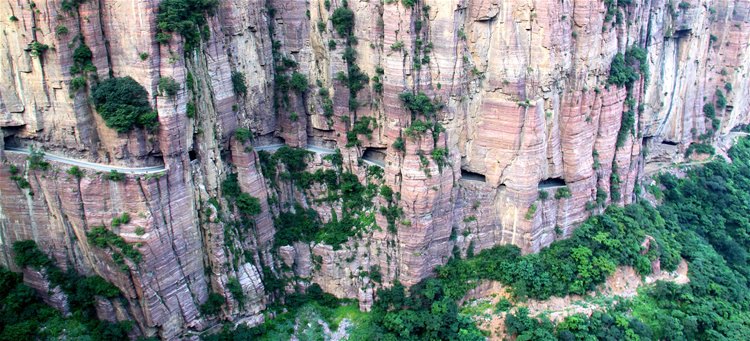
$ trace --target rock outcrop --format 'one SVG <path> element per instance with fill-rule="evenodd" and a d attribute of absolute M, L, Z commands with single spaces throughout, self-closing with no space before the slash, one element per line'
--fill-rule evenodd
<path fill-rule="evenodd" d="M 221 0 L 214 11 L 206 11 L 201 42 L 191 47 L 178 33 L 157 41 L 159 0 L 86 2 L 67 10 L 59 0 L 0 4 L 0 19 L 4 34 L 0 41 L 0 160 L 0 262 L 16 271 L 11 243 L 32 238 L 61 268 L 102 277 L 122 290 L 128 304 L 98 300 L 99 315 L 106 320 L 134 319 L 141 334 L 171 339 L 207 328 L 221 319 L 259 324 L 266 304 L 280 293 L 265 288 L 272 279 L 284 279 L 286 291 L 303 290 L 313 282 L 337 296 L 359 299 L 364 310 L 372 303 L 374 290 L 395 280 L 412 286 L 457 253 L 464 254 L 502 244 L 514 244 L 531 253 L 569 235 L 579 222 L 608 206 L 634 202 L 647 164 L 689 160 L 692 146 L 716 144 L 750 122 L 748 68 L 750 28 L 748 1 L 637 1 L 620 5 L 591 0 L 537 2 L 482 0 L 422 0 L 407 8 L 402 1 L 330 0 Z M 392 187 L 396 200 L 390 201 L 379 195 L 359 218 L 372 217 L 378 227 L 355 234 L 340 247 L 317 242 L 276 245 L 274 218 L 297 203 L 314 210 L 324 224 L 342 215 L 342 203 L 321 201 L 329 189 L 318 183 L 304 190 L 283 177 L 273 187 L 256 148 L 282 142 L 294 147 L 340 149 L 343 170 L 352 172 L 361 183 Z M 89 99 L 98 80 L 129 75 L 147 90 L 150 104 L 159 113 L 159 128 L 119 133 L 108 127 Z M 30 146 L 55 155 L 112 167 L 165 167 L 159 174 L 128 174 L 123 181 L 109 181 L 102 172 L 83 166 L 83 177 L 69 175 L 70 161 L 52 161 L 51 170 L 32 169 L 25 155 L 13 150 Z M 87 231 L 103 225 L 142 253 L 142 262 L 116 261 L 116 251 L 98 248 L 87 242 Z M 248 220 L 223 196 L 222 181 L 235 172 L 241 190 L 260 200 L 260 213 Z M 626 54 L 625 66 L 640 76 L 625 85 L 610 82 L 611 66 L 619 54 Z M 353 38 L 344 37 L 332 19 L 335 10 L 346 5 L 354 13 Z M 201 316 L 199 309 L 212 291 L 227 298 L 220 317 Z M 308 172 L 339 169 L 319 152 L 307 157 Z M 91 51 L 92 70 L 76 71 L 74 53 L 84 43 Z M 402 93 L 423 94 L 435 104 L 435 111 L 406 105 Z M 170 76 L 181 86 L 172 96 L 160 91 L 159 80 Z M 114 227 L 111 220 L 125 212 L 133 218 L 126 224 Z M 46 291 L 42 273 L 29 274 L 37 289 Z M 308 87 L 289 85 L 297 74 L 305 77 Z M 248 140 L 233 138 L 239 127 L 252 133 Z M 233 294 L 235 280 L 243 292 L 242 303 Z M 371 166 L 382 170 L 382 180 L 373 180 Z M 50 301 L 65 301 L 54 291 Z"/>

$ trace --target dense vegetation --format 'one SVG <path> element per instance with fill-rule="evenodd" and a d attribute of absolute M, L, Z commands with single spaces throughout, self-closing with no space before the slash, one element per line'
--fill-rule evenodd
<path fill-rule="evenodd" d="M 455 303 L 482 279 L 496 280 L 511 287 L 514 301 L 522 303 L 525 298 L 545 299 L 550 297 L 591 292 L 619 265 L 631 265 L 643 276 L 651 271 L 651 262 L 659 258 L 662 270 L 674 270 L 681 258 L 688 260 L 690 282 L 684 285 L 662 282 L 643 288 L 637 297 L 606 306 L 606 310 L 594 312 L 591 316 L 573 315 L 556 325 L 543 317 L 531 317 L 524 307 L 514 308 L 512 301 L 500 300 L 497 311 L 509 311 L 505 321 L 507 334 L 518 340 L 580 340 L 599 339 L 622 340 L 747 339 L 750 335 L 750 292 L 747 279 L 747 250 L 750 243 L 750 223 L 745 214 L 750 197 L 750 141 L 742 140 L 729 153 L 734 162 L 730 164 L 720 160 L 690 171 L 684 180 L 670 175 L 659 176 L 661 186 L 651 186 L 650 191 L 664 202 L 657 208 L 644 201 L 623 208 L 612 206 L 602 215 L 593 217 L 576 230 L 571 238 L 556 242 L 538 254 L 522 255 L 515 246 L 501 246 L 486 250 L 466 259 L 455 258 L 436 270 L 437 276 L 412 287 L 408 293 L 397 281 L 393 287 L 379 291 L 371 314 L 355 318 L 355 326 L 350 329 L 350 340 L 421 340 L 425 339 L 480 340 L 485 336 Z M 238 330 L 244 335 L 265 338 L 280 330 L 291 330 L 289 318 L 298 312 L 294 309 L 278 322 L 271 320 L 259 328 Z M 647 237 L 653 238 L 647 250 L 641 245 Z"/>
<path fill-rule="evenodd" d="M 92 98 L 98 112 L 105 121 L 106 125 L 120 133 L 126 133 L 136 127 L 141 127 L 151 129 L 155 128 L 158 123 L 156 112 L 151 109 L 148 99 L 148 93 L 140 84 L 129 76 L 118 78 L 110 78 L 100 83 L 93 89 Z"/>
<path fill-rule="evenodd" d="M 632 339 L 636 336 L 641 339 L 680 340 L 741 340 L 750 338 L 748 271 L 747 257 L 748 243 L 747 231 L 750 226 L 746 214 L 750 193 L 750 141 L 743 140 L 728 153 L 734 162 L 730 165 L 722 160 L 712 162 L 703 167 L 691 170 L 686 178 L 678 179 L 671 175 L 663 175 L 659 178 L 664 190 L 652 186 L 654 195 L 665 198 L 656 215 L 641 222 L 649 228 L 657 227 L 656 232 L 662 232 L 656 239 L 672 236 L 680 256 L 688 261 L 690 282 L 684 286 L 662 281 L 641 291 L 635 299 L 618 304 L 606 311 L 596 312 L 590 317 L 575 314 L 556 326 L 547 321 L 530 318 L 525 310 L 519 310 L 506 318 L 508 331 L 524 339 L 568 340 L 595 337 L 599 339 Z"/>
<path fill-rule="evenodd" d="M 284 205 L 287 209 L 282 211 L 275 219 L 276 232 L 275 241 L 276 246 L 289 245 L 295 241 L 317 241 L 331 245 L 337 249 L 352 236 L 375 227 L 374 213 L 371 209 L 373 199 L 379 192 L 378 182 L 382 179 L 382 173 L 368 172 L 368 184 L 362 184 L 354 173 L 343 170 L 342 156 L 339 152 L 324 157 L 333 165 L 334 169 L 319 169 L 314 172 L 306 172 L 306 159 L 310 152 L 302 149 L 283 146 L 273 154 L 261 150 L 259 157 L 263 173 L 274 188 L 279 189 L 278 180 L 289 181 L 296 189 L 304 191 L 317 184 L 323 186 L 326 196 L 316 201 L 342 205 L 341 216 L 337 215 L 334 209 L 330 221 L 324 223 L 319 220 L 315 211 L 308 209 L 297 203 L 289 203 Z"/>
<path fill-rule="evenodd" d="M 26 267 L 46 271 L 52 287 L 59 287 L 66 294 L 72 314 L 68 318 L 55 309 L 44 304 L 34 291 L 23 283 L 21 275 L 0 267 L 0 340 L 68 339 L 83 340 L 128 340 L 128 333 L 133 327 L 131 322 L 111 323 L 96 320 L 95 297 L 114 298 L 120 297 L 120 291 L 114 286 L 98 276 L 88 277 L 81 276 L 72 271 L 64 272 L 55 266 L 50 258 L 38 249 L 34 241 L 26 240 L 13 243 L 16 264 L 20 267 Z"/>
<path fill-rule="evenodd" d="M 209 35 L 209 31 L 205 17 L 206 14 L 212 14 L 218 6 L 218 0 L 164 0 L 159 5 L 159 11 L 157 17 L 157 26 L 159 30 L 156 37 L 157 41 L 161 43 L 168 43 L 171 38 L 171 33 L 179 33 L 185 40 L 185 50 L 190 50 L 196 47 L 202 38 L 207 38 Z"/>

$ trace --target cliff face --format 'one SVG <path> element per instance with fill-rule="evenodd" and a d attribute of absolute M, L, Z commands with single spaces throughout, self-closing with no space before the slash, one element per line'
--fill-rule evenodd
<path fill-rule="evenodd" d="M 185 50 L 185 39 L 175 32 L 167 44 L 157 42 L 159 1 L 123 2 L 87 2 L 67 11 L 60 0 L 1 4 L 0 72 L 0 159 L 0 227 L 3 264 L 13 268 L 12 242 L 32 238 L 63 267 L 103 277 L 121 289 L 128 302 L 101 303 L 107 319 L 135 319 L 142 334 L 174 338 L 216 323 L 200 315 L 198 308 L 213 291 L 226 297 L 223 318 L 257 324 L 270 294 L 267 286 L 272 277 L 288 278 L 286 290 L 314 282 L 339 297 L 358 298 L 366 309 L 376 287 L 396 280 L 413 285 L 452 256 L 510 242 L 531 253 L 570 233 L 580 221 L 609 205 L 632 203 L 647 164 L 681 162 L 691 144 L 714 144 L 748 121 L 748 1 L 681 2 L 639 1 L 620 6 L 594 1 L 533 2 L 484 0 L 424 0 L 408 8 L 400 2 L 348 1 L 354 17 L 353 40 L 341 36 L 331 16 L 345 1 L 279 1 L 275 0 L 223 1 L 206 17 L 205 34 L 196 48 Z M 307 157 L 307 170 L 351 171 L 363 185 L 388 186 L 398 194 L 392 202 L 379 195 L 357 218 L 372 217 L 379 228 L 367 228 L 339 247 L 313 242 L 276 245 L 274 219 L 297 203 L 314 210 L 324 224 L 342 216 L 345 204 L 320 201 L 331 188 L 318 184 L 303 190 L 285 178 L 262 173 L 257 147 L 282 142 L 294 147 L 339 148 L 343 159 L 341 169 L 319 154 Z M 129 76 L 145 87 L 159 116 L 159 129 L 119 133 L 107 127 L 89 99 L 95 83 L 112 76 Z M 129 167 L 165 166 L 160 175 L 128 175 L 124 181 L 109 181 L 91 168 L 80 179 L 65 172 L 72 164 L 54 161 L 50 171 L 32 170 L 24 155 L 1 150 L 31 145 L 58 156 L 106 165 Z M 144 259 L 121 268 L 113 257 L 116 252 L 88 244 L 86 232 L 102 224 L 138 248 Z M 235 172 L 242 191 L 260 199 L 261 212 L 247 221 L 222 196 L 220 183 Z M 628 56 L 634 45 L 646 52 L 644 62 L 632 65 L 641 76 L 627 87 L 609 83 L 611 66 L 619 52 Z M 95 70 L 84 74 L 87 86 L 74 88 L 74 50 L 84 42 L 90 49 Z M 438 105 L 433 114 L 409 108 L 400 95 L 406 92 L 423 93 Z M 172 77 L 181 87 L 175 95 L 160 94 L 159 78 Z M 283 87 L 292 72 L 306 76 L 310 89 Z M 241 285 L 245 302 L 235 300 L 226 285 L 235 278 Z M 254 140 L 242 142 L 232 138 L 237 128 L 250 128 Z M 370 134 L 346 134 L 371 117 Z M 358 70 L 370 79 L 358 92 L 352 88 Z M 133 218 L 122 226 L 112 226 L 111 220 L 125 212 Z M 232 79 L 244 74 L 246 94 L 239 93 Z M 22 188 L 10 165 L 16 166 L 31 188 Z M 372 169 L 382 161 L 383 179 L 370 177 Z M 394 219 L 379 208 L 400 207 Z M 45 277 L 38 274 L 26 279 L 42 283 Z"/>

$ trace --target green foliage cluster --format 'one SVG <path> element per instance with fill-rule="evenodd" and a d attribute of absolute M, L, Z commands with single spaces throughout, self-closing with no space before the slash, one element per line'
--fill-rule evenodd
<path fill-rule="evenodd" d="M 290 87 L 299 93 L 303 94 L 308 91 L 309 85 L 308 80 L 305 75 L 295 71 L 292 74 L 290 80 Z"/>
<path fill-rule="evenodd" d="M 236 277 L 231 277 L 227 282 L 227 288 L 235 299 L 239 302 L 240 307 L 243 308 L 244 306 L 245 296 L 241 285 L 239 281 Z"/>
<path fill-rule="evenodd" d="M 180 86 L 174 78 L 170 77 L 160 77 L 158 84 L 158 90 L 161 95 L 165 95 L 171 98 L 175 97 L 180 90 Z"/>
<path fill-rule="evenodd" d="M 236 71 L 232 71 L 231 75 L 231 79 L 234 92 L 238 95 L 243 95 L 247 94 L 247 87 L 246 83 L 245 76 L 242 72 Z"/>
<path fill-rule="evenodd" d="M 170 33 L 178 33 L 185 39 L 185 49 L 190 50 L 196 47 L 200 42 L 201 38 L 208 38 L 209 32 L 205 15 L 212 15 L 218 6 L 218 0 L 164 0 L 159 5 L 159 11 L 156 20 L 158 31 L 156 39 L 161 43 L 167 43 L 171 40 Z"/>
<path fill-rule="evenodd" d="M 9 166 L 10 180 L 15 181 L 19 188 L 24 189 L 30 189 L 30 183 L 21 175 L 19 170 L 17 166 L 11 164 Z M 33 195 L 33 192 L 30 191 L 30 195 L 34 196 Z"/>
<path fill-rule="evenodd" d="M 200 305 L 199 309 L 202 315 L 207 316 L 214 316 L 220 313 L 222 305 L 226 302 L 223 296 L 214 292 L 209 293 L 207 300 L 204 303 Z"/>
<path fill-rule="evenodd" d="M 78 179 L 82 178 L 85 174 L 78 166 L 73 166 L 67 170 L 66 173 Z"/>
<path fill-rule="evenodd" d="M 104 178 L 110 181 L 112 181 L 119 182 L 125 180 L 125 174 L 119 172 L 115 170 L 111 170 L 110 172 L 105 174 Z"/>
<path fill-rule="evenodd" d="M 110 78 L 100 83 L 93 89 L 92 98 L 98 112 L 105 121 L 106 125 L 120 133 L 126 133 L 136 127 L 142 127 L 150 129 L 154 129 L 158 123 L 156 112 L 151 109 L 148 99 L 148 93 L 140 84 L 130 77 L 127 76 L 119 78 Z"/>
<path fill-rule="evenodd" d="M 95 73 L 97 69 L 93 64 L 92 57 L 93 59 L 93 53 L 85 43 L 82 36 L 79 36 L 74 39 L 80 41 L 79 46 L 74 50 L 73 57 L 73 64 L 70 68 L 71 75 L 79 75 L 71 80 L 70 87 L 74 92 L 84 88 L 87 84 L 85 75 L 90 72 Z"/>
<path fill-rule="evenodd" d="M 416 95 L 410 92 L 404 92 L 399 95 L 399 99 L 403 102 L 407 109 L 409 109 L 412 114 L 412 119 L 416 119 L 420 114 L 426 118 L 432 118 L 442 106 L 439 102 L 435 101 L 422 92 L 418 92 Z"/>
<path fill-rule="evenodd" d="M 29 154 L 27 158 L 29 170 L 36 170 L 45 171 L 49 170 L 50 166 L 49 162 L 45 161 L 45 153 L 41 150 L 33 148 L 35 147 L 30 147 Z"/>
<path fill-rule="evenodd" d="M 74 50 L 73 55 L 73 64 L 70 68 L 71 74 L 75 74 L 89 72 L 96 72 L 96 68 L 93 64 L 92 57 L 93 59 L 93 54 L 89 47 L 82 41 L 81 41 L 80 45 Z"/>
<path fill-rule="evenodd" d="M 658 246 L 643 254 L 641 244 L 645 239 L 647 233 L 652 236 L 656 233 L 649 228 L 664 228 L 664 221 L 659 219 L 657 210 L 647 205 L 633 205 L 626 208 L 610 207 L 604 215 L 591 218 L 575 231 L 571 238 L 554 243 L 548 248 L 537 254 L 522 256 L 516 246 L 502 246 L 484 250 L 475 257 L 465 260 L 454 259 L 444 266 L 436 270 L 447 294 L 456 299 L 460 298 L 480 280 L 485 279 L 496 280 L 511 287 L 514 295 L 519 298 L 532 298 L 545 299 L 551 296 L 564 296 L 568 294 L 582 294 L 593 289 L 599 284 L 620 265 L 632 265 L 643 275 L 650 273 L 650 261 L 660 257 L 663 270 L 675 269 L 678 262 L 674 242 L 667 238 L 658 241 Z"/>
<path fill-rule="evenodd" d="M 287 72 L 298 68 L 298 63 L 292 58 L 282 55 L 281 48 L 281 41 L 275 40 L 272 43 L 272 55 L 274 63 L 274 88 L 275 92 L 274 103 L 274 108 L 278 114 L 279 109 L 284 108 L 288 105 L 289 99 L 288 94 L 289 90 L 294 90 L 298 92 L 300 96 L 304 96 L 309 88 L 307 77 L 303 74 L 295 70 L 290 76 Z M 275 31 L 273 18 L 275 14 L 275 9 L 268 6 L 268 14 L 270 18 L 268 27 L 271 36 L 274 37 Z"/>
<path fill-rule="evenodd" d="M 687 149 L 685 152 L 685 156 L 688 157 L 692 155 L 693 153 L 713 155 L 715 154 L 715 149 L 711 144 L 701 143 L 692 143 Z"/>
<path fill-rule="evenodd" d="M 121 270 L 127 271 L 130 269 L 124 261 L 124 257 L 129 259 L 138 265 L 142 259 L 142 255 L 132 244 L 128 244 L 123 238 L 108 229 L 104 226 L 96 226 L 86 233 L 89 244 L 103 249 L 107 249 L 113 252 L 112 257 L 116 264 L 119 265 Z"/>
<path fill-rule="evenodd" d="M 294 211 L 289 211 L 281 212 L 278 217 L 273 221 L 276 228 L 276 233 L 274 237 L 275 246 L 291 245 L 297 241 L 306 242 L 313 241 L 320 229 L 320 223 L 317 215 L 315 211 L 310 209 L 304 209 L 300 204 L 294 204 Z"/>
<path fill-rule="evenodd" d="M 112 219 L 111 224 L 112 227 L 118 227 L 122 225 L 126 224 L 130 222 L 130 218 L 129 213 L 125 212 L 120 215 L 121 216 L 116 216 L 116 217 Z"/>
<path fill-rule="evenodd" d="M 348 6 L 348 1 L 343 1 L 340 7 L 335 10 L 331 18 L 334 27 L 341 37 L 346 38 L 346 48 L 342 57 L 347 65 L 347 69 L 346 73 L 340 72 L 336 75 L 336 79 L 341 82 L 346 84 L 349 90 L 349 111 L 354 112 L 359 106 L 357 99 L 357 93 L 364 88 L 370 79 L 368 75 L 362 71 L 356 63 L 356 52 L 352 47 L 356 42 L 356 38 L 353 34 L 353 29 L 355 20 L 353 11 Z"/>
<path fill-rule="evenodd" d="M 279 187 L 276 181 L 279 163 L 284 166 L 285 171 L 282 175 L 284 179 L 288 179 L 295 183 L 302 179 L 302 174 L 307 167 L 305 159 L 312 153 L 304 149 L 283 146 L 272 154 L 265 151 L 259 151 L 259 156 L 262 171 L 265 177 L 269 179 L 273 187 Z"/>
<path fill-rule="evenodd" d="M 629 5 L 633 3 L 633 0 L 605 0 L 604 3 L 607 10 L 605 16 L 604 23 L 612 22 L 613 17 L 615 19 L 614 23 L 618 25 L 623 23 L 624 17 L 623 13 Z M 606 31 L 606 26 L 602 26 L 602 31 Z"/>
<path fill-rule="evenodd" d="M 261 207 L 259 199 L 241 191 L 237 176 L 237 174 L 229 174 L 226 179 L 222 183 L 222 194 L 229 202 L 234 204 L 240 213 L 247 217 L 255 216 L 261 213 Z"/>
<path fill-rule="evenodd" d="M 401 137 L 397 137 L 394 142 L 392 146 L 393 146 L 393 148 L 403 153 L 406 150 L 405 145 L 405 140 Z"/>
<path fill-rule="evenodd" d="M 727 102 L 726 98 L 723 93 L 720 89 L 717 89 L 715 93 L 716 97 L 716 107 L 720 109 L 726 108 L 725 107 Z"/>
<path fill-rule="evenodd" d="M 325 170 L 319 169 L 312 173 L 305 171 L 306 165 L 305 158 L 311 153 L 306 150 L 284 146 L 273 155 L 261 150 L 259 157 L 264 176 L 268 178 L 274 188 L 278 188 L 277 180 L 287 180 L 303 191 L 315 184 L 325 185 L 326 196 L 317 201 L 330 203 L 341 202 L 341 215 L 332 210 L 332 218 L 325 224 L 320 222 L 315 212 L 295 203 L 292 210 L 281 212 L 274 223 L 277 228 L 276 245 L 289 245 L 295 241 L 309 242 L 313 240 L 331 245 L 336 249 L 350 237 L 361 233 L 375 226 L 374 213 L 370 211 L 372 200 L 378 192 L 378 186 L 373 183 L 363 185 L 355 174 L 342 171 L 342 157 L 340 152 L 324 157 L 336 165 L 335 170 Z M 279 169 L 286 170 L 279 173 Z M 278 167 L 283 164 L 283 168 Z"/>
<path fill-rule="evenodd" d="M 710 119 L 713 129 L 718 129 L 720 122 L 716 116 L 716 113 L 714 104 L 709 102 L 710 103 L 705 103 L 703 107 L 703 112 L 706 118 Z"/>
<path fill-rule="evenodd" d="M 373 306 L 368 328 L 363 328 L 363 335 L 358 335 L 358 340 L 395 340 L 399 339 L 408 340 L 485 340 L 484 336 L 476 327 L 471 317 L 459 313 L 458 307 L 455 299 L 448 294 L 440 281 L 435 279 L 430 279 L 410 288 L 408 295 L 404 287 L 397 280 L 391 288 L 378 291 L 377 299 Z"/>
<path fill-rule="evenodd" d="M 378 66 L 377 68 L 376 66 L 376 75 L 372 77 L 373 85 L 373 89 L 375 93 L 380 94 L 382 95 L 383 91 L 383 86 L 382 79 L 384 74 L 384 70 L 382 67 Z"/>
<path fill-rule="evenodd" d="M 431 156 L 438 166 L 439 170 L 442 171 L 443 167 L 447 164 L 448 160 L 447 159 L 449 153 L 447 148 L 434 148 L 432 152 L 431 151 Z"/>
<path fill-rule="evenodd" d="M 29 45 L 30 55 L 33 56 L 41 56 L 49 49 L 49 45 L 43 44 L 35 40 L 31 43 Z"/>
<path fill-rule="evenodd" d="M 61 36 L 66 35 L 69 33 L 69 29 L 65 26 L 63 25 L 59 25 L 55 27 L 55 31 L 56 35 Z"/>
<path fill-rule="evenodd" d="M 358 135 L 365 135 L 368 139 L 372 139 L 372 135 L 373 129 L 377 123 L 374 117 L 361 117 L 354 123 L 350 131 L 347 132 L 347 142 L 346 147 L 348 148 L 362 145 L 358 139 Z"/>
<path fill-rule="evenodd" d="M 747 319 L 747 312 L 750 307 L 750 293 L 747 279 L 749 270 L 747 262 L 748 238 L 745 232 L 750 226 L 747 219 L 740 213 L 745 211 L 750 189 L 749 167 L 750 153 L 750 141 L 743 139 L 729 151 L 733 164 L 720 160 L 714 161 L 701 168 L 692 169 L 685 178 L 679 179 L 670 174 L 662 174 L 658 180 L 664 188 L 664 200 L 656 214 L 643 220 L 642 224 L 658 242 L 672 237 L 675 256 L 680 256 L 689 262 L 689 284 L 679 285 L 669 282 L 659 282 L 641 291 L 633 300 L 621 302 L 607 311 L 594 313 L 589 317 L 582 315 L 570 316 L 556 326 L 544 319 L 540 320 L 528 317 L 528 311 L 521 309 L 507 317 L 506 326 L 509 333 L 519 339 L 643 339 L 666 340 L 734 340 L 747 339 L 750 334 L 750 324 Z"/>
<path fill-rule="evenodd" d="M 346 300 L 340 300 L 329 294 L 323 292 L 318 284 L 312 284 L 302 293 L 294 293 L 285 296 L 284 305 L 279 304 L 271 306 L 270 310 L 276 310 L 275 317 L 271 319 L 267 318 L 264 323 L 256 327 L 250 328 L 245 323 L 234 327 L 227 323 L 219 333 L 201 336 L 203 341 L 249 340 L 288 340 L 292 339 L 307 340 L 325 340 L 325 335 L 320 323 L 325 321 L 331 330 L 335 330 L 342 319 L 346 317 L 352 322 L 358 323 L 364 314 L 359 312 L 355 305 Z M 358 328 L 349 328 L 350 339 L 361 340 L 355 334 Z"/>
<path fill-rule="evenodd" d="M 338 34 L 342 37 L 348 38 L 352 35 L 355 22 L 354 12 L 345 4 L 335 9 L 331 17 L 331 20 L 334 28 Z"/>
<path fill-rule="evenodd" d="M 647 50 L 634 45 L 626 51 L 625 55 L 618 53 L 613 60 L 610 67 L 610 75 L 608 79 L 608 83 L 627 87 L 626 107 L 622 115 L 622 119 L 616 142 L 616 148 L 622 147 L 627 139 L 629 133 L 634 132 L 635 116 L 635 101 L 633 97 L 633 85 L 642 75 L 647 82 L 649 76 L 648 59 Z"/>
<path fill-rule="evenodd" d="M 572 194 L 569 188 L 566 186 L 567 187 L 563 187 L 556 190 L 555 195 L 554 194 L 555 199 L 569 198 L 573 195 Z"/>
<path fill-rule="evenodd" d="M 61 7 L 63 11 L 70 13 L 76 11 L 77 11 L 81 4 L 85 3 L 87 1 L 85 0 L 63 0 L 61 4 Z"/>
<path fill-rule="evenodd" d="M 397 202 L 400 197 L 400 193 L 394 193 L 390 187 L 386 185 L 382 185 L 380 188 L 380 194 L 386 201 L 388 205 L 380 207 L 380 212 L 386 219 L 387 223 L 388 231 L 392 233 L 397 233 L 397 227 L 396 222 L 403 214 L 403 209 L 399 207 Z"/>
<path fill-rule="evenodd" d="M 647 56 L 647 51 L 644 49 L 634 45 L 629 48 L 624 55 L 621 52 L 616 54 L 610 66 L 610 75 L 607 83 L 619 86 L 625 86 L 629 88 L 640 78 L 640 76 L 648 77 L 649 74 Z"/>
<path fill-rule="evenodd" d="M 42 251 L 41 253 L 36 244 L 33 240 L 21 240 L 13 243 L 14 261 L 20 268 L 29 267 L 39 270 L 53 263 L 51 261 Z"/>
<path fill-rule="evenodd" d="M 330 94 L 327 88 L 321 87 L 318 93 L 322 100 L 323 115 L 328 119 L 329 127 L 333 123 L 331 119 L 334 113 L 333 104 Z M 321 85 L 322 87 L 322 82 Z"/>
<path fill-rule="evenodd" d="M 252 139 L 252 133 L 249 129 L 245 128 L 237 128 L 235 131 L 235 138 L 243 144 Z"/>
<path fill-rule="evenodd" d="M 30 240 L 14 241 L 13 249 L 16 264 L 20 267 L 31 267 L 39 270 L 44 269 L 53 287 L 59 287 L 66 295 L 72 314 L 66 317 L 52 307 L 46 306 L 33 290 L 24 284 L 21 275 L 13 273 L 4 268 L 0 268 L 0 340 L 82 339 L 99 341 L 110 340 L 129 340 L 128 333 L 132 327 L 132 323 L 128 321 L 115 324 L 96 320 L 95 298 L 99 296 L 112 299 L 120 296 L 119 289 L 98 276 L 85 277 L 77 274 L 73 271 L 63 272 L 55 265 L 49 257 L 39 250 L 35 242 Z"/>

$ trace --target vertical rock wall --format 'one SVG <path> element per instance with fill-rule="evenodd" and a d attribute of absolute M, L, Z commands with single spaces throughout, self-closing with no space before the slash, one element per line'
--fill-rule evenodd
<path fill-rule="evenodd" d="M 142 334 L 174 338 L 188 331 L 204 329 L 218 320 L 200 316 L 198 308 L 213 291 L 227 298 L 222 318 L 257 323 L 268 299 L 262 276 L 298 277 L 302 286 L 314 282 L 337 296 L 358 298 L 367 309 L 376 285 L 366 272 L 374 266 L 380 267 L 385 285 L 395 280 L 414 285 L 453 255 L 511 243 L 530 253 L 570 234 L 577 224 L 610 204 L 627 204 L 635 199 L 634 191 L 647 164 L 683 161 L 691 143 L 713 143 L 748 122 L 748 3 L 744 0 L 672 3 L 662 0 L 634 1 L 608 18 L 606 4 L 597 0 L 569 1 L 423 0 L 410 9 L 399 2 L 348 0 L 355 17 L 356 64 L 371 80 L 353 99 L 340 73 L 347 75 L 346 44 L 329 19 L 343 0 L 322 1 L 222 0 L 207 22 L 208 38 L 190 52 L 176 33 L 167 45 L 156 42 L 158 1 L 88 1 L 73 11 L 64 12 L 60 1 L 1 3 L 0 69 L 0 147 L 37 146 L 52 154 L 103 164 L 135 167 L 164 165 L 164 176 L 129 176 L 125 182 L 110 182 L 91 169 L 80 181 L 64 172 L 70 165 L 54 162 L 52 172 L 27 171 L 23 155 L 0 151 L 0 223 L 2 263 L 13 268 L 12 241 L 33 239 L 64 268 L 100 275 L 120 288 L 128 300 L 125 308 L 101 302 L 101 314 L 136 320 Z M 396 233 L 387 230 L 387 219 L 376 209 L 388 204 L 379 196 L 373 204 L 378 229 L 352 239 L 341 249 L 315 243 L 275 247 L 273 217 L 294 201 L 316 210 L 323 221 L 331 219 L 331 208 L 314 201 L 326 188 L 303 191 L 283 182 L 278 192 L 268 185 L 252 147 L 282 142 L 295 147 L 318 146 L 341 149 L 345 167 L 366 183 L 368 164 L 360 161 L 367 151 L 385 152 L 383 182 L 400 194 Z M 107 127 L 88 100 L 97 79 L 129 76 L 145 87 L 161 122 L 156 132 L 139 130 L 122 135 Z M 145 255 L 143 262 L 121 272 L 109 253 L 86 243 L 86 232 L 98 225 L 106 225 Z M 635 82 L 631 91 L 608 83 L 612 59 L 632 46 L 646 49 L 649 73 Z M 248 235 L 235 224 L 241 219 L 222 196 L 221 181 L 236 171 L 241 190 L 261 199 L 262 213 L 253 218 Z M 442 105 L 435 118 L 445 131 L 406 136 L 415 119 L 398 95 L 422 92 Z M 289 92 L 287 105 L 278 107 L 277 62 L 282 56 L 297 63 L 293 71 L 305 74 L 311 87 L 304 93 Z M 91 48 L 96 69 L 83 90 L 71 90 L 73 51 L 82 41 Z M 347 147 L 347 131 L 366 116 L 375 120 L 371 139 L 359 134 L 360 147 Z M 157 88 L 160 77 L 172 77 L 182 86 L 175 97 L 162 96 Z M 704 115 L 704 104 L 718 101 L 720 89 L 727 105 L 716 108 L 717 128 Z M 247 300 L 240 305 L 227 290 L 228 280 L 238 279 Z M 10 164 L 17 166 L 29 182 L 33 196 L 11 179 Z M 634 125 L 617 146 L 624 114 L 634 107 Z M 232 74 L 243 73 L 248 93 L 234 93 Z M 317 155 L 310 158 L 308 170 L 331 169 L 331 164 Z M 239 127 L 251 129 L 254 139 L 243 143 L 231 138 Z M 119 227 L 109 226 L 113 216 L 128 211 L 133 222 Z M 50 47 L 38 57 L 31 48 L 34 41 Z M 333 115 L 328 118 L 322 89 L 327 90 Z M 190 104 L 197 110 L 193 118 L 186 115 Z M 446 161 L 434 157 L 444 149 Z M 403 151 L 393 145 L 403 139 Z"/>

